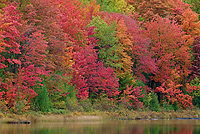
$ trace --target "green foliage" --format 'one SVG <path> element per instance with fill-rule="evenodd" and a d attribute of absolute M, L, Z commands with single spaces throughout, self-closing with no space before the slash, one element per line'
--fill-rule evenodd
<path fill-rule="evenodd" d="M 8 1 L 4 0 L 0 0 L 0 9 L 1 9 L 6 7 L 6 2 Z"/>
<path fill-rule="evenodd" d="M 200 108 L 200 79 L 196 78 L 190 82 L 190 89 L 184 86 L 188 84 L 187 77 L 191 75 L 188 67 L 195 58 L 191 59 L 187 52 L 191 50 L 185 44 L 193 41 L 194 36 L 199 35 L 199 24 L 196 13 L 200 14 L 200 4 L 199 0 L 181 0 L 192 5 L 192 10 L 185 10 L 188 5 L 178 0 L 171 0 L 156 2 L 157 0 L 152 1 L 142 0 L 131 1 L 123 0 L 97 0 L 97 4 L 100 4 L 101 10 L 106 12 L 99 12 L 99 6 L 92 0 L 59 0 L 56 2 L 49 0 L 45 1 L 39 0 L 0 0 L 0 26 L 0 89 L 0 111 L 7 111 L 15 113 L 23 113 L 28 109 L 30 104 L 32 111 L 49 112 L 57 114 L 63 114 L 71 112 L 81 112 L 106 111 L 114 113 L 121 108 L 132 109 L 137 109 L 141 108 L 143 103 L 144 108 L 154 111 L 160 111 L 160 103 L 163 110 L 178 110 L 180 103 L 185 104 L 187 101 Z M 78 91 L 83 89 L 85 97 L 77 99 Z M 153 92 L 147 89 L 147 85 L 153 89 L 157 89 L 159 96 Z M 142 80 L 150 80 L 145 84 L 133 76 L 137 75 Z M 131 3 L 137 8 L 137 13 L 132 16 L 134 9 Z M 147 22 L 145 31 L 140 31 L 141 26 L 145 26 L 145 22 Z M 119 82 L 112 71 L 118 74 Z M 139 25 L 133 18 L 139 18 Z M 121 98 L 125 99 L 123 103 L 119 101 Z M 186 33 L 181 32 L 182 27 Z M 173 21 L 173 19 L 178 20 L 178 23 Z M 70 78 L 70 75 L 77 77 Z M 146 20 L 152 20 L 150 23 Z M 15 1 L 19 3 L 11 3 Z M 183 40 L 191 40 L 186 42 Z M 160 101 L 159 105 L 158 97 Z"/>
<path fill-rule="evenodd" d="M 145 82 L 143 82 L 139 79 L 137 79 L 135 84 L 134 87 L 140 87 L 140 85 L 143 89 L 146 85 L 143 83 Z M 144 91 L 143 90 L 143 92 L 144 92 Z"/>
<path fill-rule="evenodd" d="M 80 0 L 81 3 L 82 1 L 83 6 L 84 6 L 90 3 L 92 1 L 90 0 Z"/>
<path fill-rule="evenodd" d="M 49 111 L 53 114 L 68 114 L 70 112 L 66 109 L 52 109 Z"/>
<path fill-rule="evenodd" d="M 6 76 L 3 69 L 0 69 L 0 79 L 5 80 Z"/>
<path fill-rule="evenodd" d="M 104 111 L 111 112 L 115 111 L 117 109 L 117 105 L 116 107 L 114 100 L 109 99 L 106 94 L 104 94 L 102 93 L 98 99 L 95 99 L 94 103 L 93 101 L 93 106 L 94 110 Z"/>
<path fill-rule="evenodd" d="M 134 87 L 142 87 L 142 91 L 141 94 L 144 94 L 144 97 L 138 99 L 143 103 L 143 105 L 145 109 L 148 108 L 149 108 L 150 102 L 152 99 L 152 93 L 147 93 L 146 90 L 146 84 L 145 86 L 144 82 L 140 81 L 142 80 L 137 79 L 135 85 L 134 83 Z"/>
<path fill-rule="evenodd" d="M 195 79 L 190 82 L 191 87 L 192 86 L 196 86 L 199 90 L 200 88 L 200 79 L 196 77 Z M 196 95 L 199 95 L 200 96 L 199 92 L 198 94 L 194 94 Z"/>
<path fill-rule="evenodd" d="M 144 20 L 140 15 L 139 20 L 140 21 L 144 21 Z"/>
<path fill-rule="evenodd" d="M 121 68 L 122 64 L 117 63 L 118 59 L 120 58 L 117 52 L 120 48 L 118 42 L 119 41 L 115 38 L 116 30 L 116 23 L 114 23 L 114 22 L 109 25 L 103 20 L 98 16 L 99 17 L 93 17 L 93 19 L 88 26 L 89 27 L 95 26 L 94 32 L 96 33 L 94 35 L 92 35 L 98 39 L 97 46 L 98 44 L 97 48 L 99 52 L 99 57 L 98 57 L 100 61 L 102 61 L 105 67 L 120 68 Z"/>
<path fill-rule="evenodd" d="M 190 82 L 190 85 L 198 89 L 194 90 L 192 90 L 194 91 L 190 93 L 190 96 L 194 97 L 192 101 L 193 105 L 198 106 L 196 107 L 200 108 L 200 79 L 196 77 L 195 79 Z"/>
<path fill-rule="evenodd" d="M 65 84 L 65 89 L 68 93 L 64 98 L 63 96 L 62 103 L 66 102 L 65 103 L 65 106 L 64 104 L 62 105 L 66 107 L 65 108 L 72 112 L 79 111 L 77 112 L 81 112 L 84 111 L 82 106 L 80 106 L 78 101 L 77 96 L 76 98 L 77 93 L 74 86 L 68 85 Z M 58 107 L 54 107 L 57 108 L 58 110 Z"/>
<path fill-rule="evenodd" d="M 135 84 L 133 74 L 126 72 L 125 74 L 118 76 L 119 80 L 119 90 L 117 91 L 121 91 L 126 90 L 128 84 L 129 87 L 134 84 Z"/>
<path fill-rule="evenodd" d="M 100 0 L 97 0 L 97 3 L 101 5 L 101 11 L 105 11 L 109 13 L 113 12 L 120 13 L 120 11 L 121 10 L 117 9 L 116 4 L 117 3 L 115 3 L 110 0 L 102 0 L 104 1 Z"/>
<path fill-rule="evenodd" d="M 198 0 L 184 0 L 184 2 L 189 4 L 193 7 L 190 8 L 195 12 L 199 14 L 200 14 L 200 1 Z M 200 16 L 198 16 L 199 18 L 200 20 Z"/>
<path fill-rule="evenodd" d="M 33 110 L 37 111 L 48 112 L 49 112 L 50 108 L 50 104 L 49 93 L 48 94 L 46 86 L 44 82 L 42 82 L 43 86 L 39 86 L 35 87 L 35 91 L 38 95 L 34 97 L 34 99 L 32 101 L 32 105 L 31 105 Z"/>
<path fill-rule="evenodd" d="M 151 100 L 152 100 L 152 93 L 146 94 L 148 93 L 143 93 L 145 94 L 143 98 L 140 98 L 140 101 L 144 103 L 143 104 L 144 108 L 149 108 Z"/>
<path fill-rule="evenodd" d="M 101 10 L 104 11 L 108 12 L 109 13 L 115 12 L 115 13 L 130 14 L 128 13 L 133 14 L 135 10 L 135 8 L 134 7 L 126 2 L 126 0 L 97 0 L 97 3 L 101 5 Z"/>
<path fill-rule="evenodd" d="M 120 95 L 121 94 L 122 95 L 124 90 L 128 89 L 127 88 L 127 84 L 130 88 L 131 85 L 133 85 L 133 87 L 138 88 L 136 87 L 141 87 L 142 91 L 141 90 L 141 94 L 144 94 L 144 97 L 139 98 L 139 101 L 143 103 L 144 108 L 150 107 L 149 106 L 149 104 L 152 98 L 151 95 L 151 93 L 147 94 L 146 92 L 145 85 L 141 80 L 137 79 L 135 81 L 135 77 L 134 79 L 133 74 L 127 73 L 123 74 L 122 76 L 118 76 L 119 80 L 119 91 L 121 91 Z"/>
<path fill-rule="evenodd" d="M 94 111 L 93 106 L 90 100 L 91 99 L 88 99 L 84 100 L 79 100 L 79 105 L 82 106 L 85 112 L 93 112 Z"/>
<path fill-rule="evenodd" d="M 152 98 L 149 103 L 149 106 L 150 110 L 155 111 L 159 111 L 160 110 L 160 106 L 157 95 L 153 92 L 150 94 L 151 99 Z"/>
<path fill-rule="evenodd" d="M 31 0 L 18 0 L 19 4 L 19 9 L 21 12 L 25 12 L 25 9 L 27 5 L 31 4 L 30 1 Z"/>
<path fill-rule="evenodd" d="M 3 3 L 0 3 L 0 8 L 3 8 L 7 6 Z"/>
<path fill-rule="evenodd" d="M 46 82 L 48 83 L 49 95 L 52 107 L 52 108 L 57 109 L 66 109 L 66 103 L 69 97 L 70 98 L 75 98 L 76 96 L 76 92 L 75 87 L 69 84 L 70 78 L 70 77 L 63 75 L 63 73 L 59 71 L 58 70 L 54 76 L 50 76 L 46 78 Z"/>
<path fill-rule="evenodd" d="M 71 98 L 67 97 L 66 102 L 66 108 L 72 112 L 76 112 L 75 111 L 79 112 L 83 112 L 84 110 L 82 106 L 80 104 L 79 106 L 78 99 L 76 98 Z"/>
<path fill-rule="evenodd" d="M 180 108 L 177 101 L 172 104 L 168 102 L 164 102 L 162 106 L 162 110 L 165 111 L 172 111 L 172 110 L 176 111 Z"/>
<path fill-rule="evenodd" d="M 173 110 L 176 110 L 174 111 L 178 110 L 178 102 L 177 101 L 172 104 Z"/>
<path fill-rule="evenodd" d="M 200 108 L 200 96 L 195 96 L 193 99 L 193 105 L 198 106 L 196 107 Z"/>
<path fill-rule="evenodd" d="M 64 101 L 56 101 L 54 102 L 53 103 L 53 108 L 60 109 L 66 109 L 66 102 Z"/>
<path fill-rule="evenodd" d="M 162 108 L 163 111 L 169 111 L 174 110 L 173 106 L 168 103 L 169 102 L 164 102 Z"/>

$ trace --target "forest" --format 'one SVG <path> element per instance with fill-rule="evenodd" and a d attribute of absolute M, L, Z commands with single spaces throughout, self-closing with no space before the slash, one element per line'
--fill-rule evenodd
<path fill-rule="evenodd" d="M 200 109 L 200 16 L 200 4 L 199 0 L 0 0 L 0 113 L 14 113 L 19 114 L 31 111 L 56 114 L 74 112 L 115 111 L 120 109 L 149 111 L 158 111 Z"/>

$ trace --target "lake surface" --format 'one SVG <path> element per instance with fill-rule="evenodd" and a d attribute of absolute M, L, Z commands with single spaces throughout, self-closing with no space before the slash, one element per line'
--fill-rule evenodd
<path fill-rule="evenodd" d="M 0 134 L 200 134 L 200 120 L 147 120 L 125 121 L 121 121 L 116 120 L 112 121 L 90 121 L 70 122 L 66 122 L 60 123 L 62 122 L 54 123 L 46 123 L 26 124 L 0 124 Z"/>

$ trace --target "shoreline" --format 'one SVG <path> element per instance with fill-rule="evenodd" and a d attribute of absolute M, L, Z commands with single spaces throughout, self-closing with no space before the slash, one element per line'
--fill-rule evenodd
<path fill-rule="evenodd" d="M 90 113 L 79 113 L 77 116 L 77 113 L 69 114 L 24 114 L 20 115 L 14 114 L 0 114 L 0 123 L 7 124 L 31 124 L 45 122 L 74 122 L 89 121 L 93 121 L 112 120 L 158 120 L 169 119 L 167 120 L 174 119 L 187 119 L 200 120 L 200 111 L 198 110 L 183 110 L 181 111 L 173 111 L 165 112 L 145 111 L 129 111 L 126 113 L 120 114 L 122 113 L 108 112 L 102 112 L 98 114 L 93 115 Z"/>

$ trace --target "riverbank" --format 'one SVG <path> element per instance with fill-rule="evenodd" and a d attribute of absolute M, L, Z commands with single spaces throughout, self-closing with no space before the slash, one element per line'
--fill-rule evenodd
<path fill-rule="evenodd" d="M 26 124 L 44 122 L 61 122 L 80 121 L 91 121 L 110 120 L 146 120 L 165 119 L 173 119 L 177 118 L 188 119 L 200 119 L 200 111 L 198 110 L 181 110 L 179 111 L 164 111 L 160 112 L 150 111 L 127 111 L 122 113 L 118 112 L 104 112 L 88 113 L 84 113 L 76 112 L 68 114 L 43 114 L 39 113 L 29 114 L 24 114 L 20 115 L 16 114 L 6 114 L 0 113 L 0 122 L 3 123 L 8 123 L 12 124 L 21 123 Z"/>

